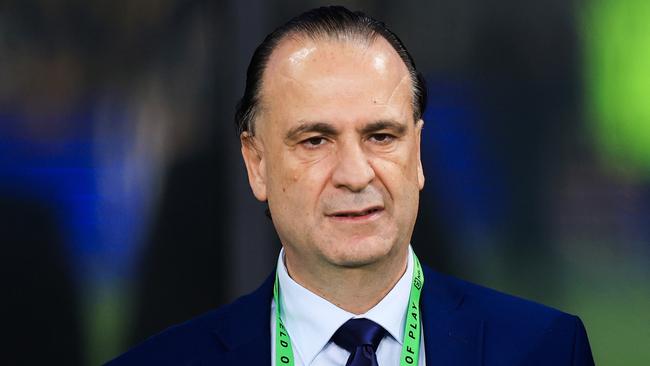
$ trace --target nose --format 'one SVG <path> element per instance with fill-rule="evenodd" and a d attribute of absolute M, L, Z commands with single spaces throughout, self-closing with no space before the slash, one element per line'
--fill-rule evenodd
<path fill-rule="evenodd" d="M 336 166 L 332 175 L 332 181 L 335 187 L 340 188 L 345 188 L 353 192 L 359 192 L 366 188 L 375 177 L 375 171 L 368 161 L 368 157 L 359 144 L 355 143 L 351 143 L 343 145 L 338 152 L 338 161 Z"/>

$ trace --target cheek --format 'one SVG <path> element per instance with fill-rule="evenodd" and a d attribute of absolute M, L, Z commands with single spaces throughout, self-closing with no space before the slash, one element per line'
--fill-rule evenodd
<path fill-rule="evenodd" d="M 417 156 L 404 147 L 403 149 L 397 149 L 389 154 L 383 154 L 372 159 L 372 165 L 378 175 L 382 176 L 382 179 L 393 182 L 403 182 L 405 179 L 409 181 L 416 178 L 417 174 Z"/>
<path fill-rule="evenodd" d="M 399 153 L 389 156 L 384 156 L 380 158 L 374 158 L 371 162 L 376 175 L 386 192 L 390 197 L 389 202 L 395 205 L 399 203 L 403 203 L 410 207 L 419 195 L 418 170 L 417 158 L 414 153 L 411 157 L 408 152 L 404 150 Z M 404 207 L 399 207 L 395 206 L 394 209 L 399 210 Z M 397 206 L 405 206 L 401 204 Z"/>
<path fill-rule="evenodd" d="M 284 196 L 290 193 L 292 188 L 299 179 L 299 173 L 277 161 L 272 164 L 268 164 L 268 176 L 269 194 L 272 196 Z"/>
<path fill-rule="evenodd" d="M 417 146 L 413 145 L 407 148 L 401 156 L 401 164 L 403 171 L 403 173 L 407 176 L 409 180 L 412 179 L 417 183 L 418 168 L 420 160 L 418 155 Z"/>
<path fill-rule="evenodd" d="M 274 163 L 269 165 L 269 181 L 271 194 L 280 195 L 287 199 L 299 202 L 303 205 L 308 201 L 312 201 L 318 198 L 319 193 L 327 183 L 330 170 L 330 159 L 310 160 L 297 159 L 289 157 L 284 159 L 278 158 Z"/>

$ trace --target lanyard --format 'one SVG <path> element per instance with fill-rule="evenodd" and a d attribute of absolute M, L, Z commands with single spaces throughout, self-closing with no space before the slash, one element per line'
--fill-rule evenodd
<path fill-rule="evenodd" d="M 409 298 L 409 305 L 407 311 L 406 322 L 404 331 L 403 344 L 400 360 L 400 366 L 417 365 L 419 358 L 419 353 L 421 333 L 420 324 L 420 296 L 424 280 L 423 272 L 418 259 L 413 252 L 414 265 L 413 276 Z M 274 299 L 276 306 L 276 330 L 275 328 L 276 340 L 276 366 L 294 366 L 294 361 L 293 352 L 290 338 L 285 326 L 280 316 L 279 285 L 277 271 L 273 291 Z"/>

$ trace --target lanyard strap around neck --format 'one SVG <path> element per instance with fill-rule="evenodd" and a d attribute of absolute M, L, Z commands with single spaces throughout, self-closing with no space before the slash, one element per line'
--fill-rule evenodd
<path fill-rule="evenodd" d="M 414 266 L 408 308 L 406 311 L 406 321 L 403 338 L 403 343 L 400 361 L 400 366 L 404 366 L 417 365 L 419 358 L 420 341 L 421 337 L 420 316 L 420 296 L 424 280 L 423 272 L 417 256 L 413 252 L 413 258 Z M 294 358 L 291 341 L 287 330 L 281 318 L 281 306 L 279 292 L 279 284 L 277 272 L 276 273 L 273 294 L 276 307 L 275 308 L 276 323 L 275 332 L 276 345 L 275 350 L 276 366 L 294 366 Z"/>

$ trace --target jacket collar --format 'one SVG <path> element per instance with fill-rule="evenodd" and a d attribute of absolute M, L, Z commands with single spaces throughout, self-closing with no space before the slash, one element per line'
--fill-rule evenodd
<path fill-rule="evenodd" d="M 462 284 L 456 280 L 443 275 L 424 266 L 425 280 L 421 298 L 426 357 L 429 364 L 442 365 L 481 365 L 483 356 L 482 351 L 484 322 L 463 309 L 464 292 Z M 226 306 L 221 313 L 219 324 L 214 331 L 218 339 L 228 352 L 225 356 L 232 358 L 232 364 L 270 364 L 271 354 L 270 309 L 275 273 L 275 269 L 257 290 Z"/>

